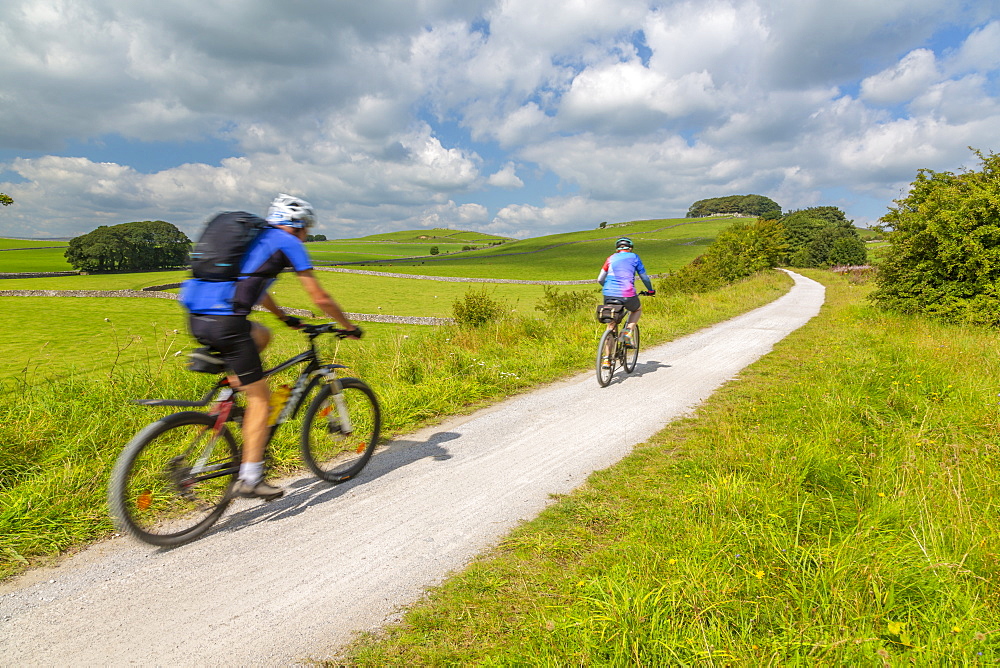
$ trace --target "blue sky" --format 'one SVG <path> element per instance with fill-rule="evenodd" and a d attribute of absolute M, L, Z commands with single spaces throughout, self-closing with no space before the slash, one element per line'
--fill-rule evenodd
<path fill-rule="evenodd" d="M 701 1 L 591 0 L 368 0 L 364 3 L 299 0 L 210 3 L 192 0 L 7 0 L 0 22 L 0 190 L 16 200 L 0 211 L 0 236 L 70 237 L 102 225 L 149 219 L 169 220 L 192 236 L 212 213 L 233 208 L 262 212 L 278 191 L 312 200 L 320 215 L 320 231 L 334 238 L 413 228 L 450 227 L 523 237 L 590 228 L 607 221 L 683 216 L 699 198 L 755 193 L 770 196 L 786 210 L 836 204 L 860 225 L 874 224 L 922 168 L 955 171 L 978 166 L 969 148 L 1000 151 L 1000 0 L 705 0 Z"/>

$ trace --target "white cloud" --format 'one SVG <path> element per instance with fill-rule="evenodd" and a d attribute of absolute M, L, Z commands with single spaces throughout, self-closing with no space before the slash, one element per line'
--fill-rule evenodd
<path fill-rule="evenodd" d="M 666 3 L 662 8 L 647 15 L 644 21 L 645 38 L 653 52 L 649 66 L 668 79 L 677 79 L 693 73 L 708 71 L 721 80 L 738 82 L 750 74 L 771 31 L 765 23 L 759 6 L 753 2 L 730 2 L 716 0 L 707 2 Z"/>
<path fill-rule="evenodd" d="M 949 70 L 957 74 L 979 71 L 995 71 L 1000 69 L 1000 20 L 995 20 L 972 32 L 946 65 Z"/>
<path fill-rule="evenodd" d="M 40 231 L 59 236 L 135 219 L 164 218 L 191 230 L 220 207 L 261 210 L 278 190 L 298 192 L 318 205 L 327 235 L 420 226 L 481 226 L 515 236 L 574 228 L 606 220 L 683 215 L 690 203 L 704 197 L 753 192 L 771 196 L 788 209 L 821 202 L 833 191 L 844 201 L 869 201 L 912 179 L 918 168 L 955 169 L 969 160 L 967 146 L 1000 149 L 1000 101 L 996 85 L 1000 56 L 1000 23 L 976 0 L 945 4 L 937 0 L 847 0 L 832 4 L 818 0 L 553 0 L 379 0 L 290 6 L 263 0 L 229 3 L 86 0 L 9 0 L 0 29 L 0 188 L 17 202 L 0 212 L 0 235 Z M 100 139 L 116 135 L 142 142 L 196 142 L 207 137 L 233 149 L 201 164 L 161 143 L 154 167 L 134 155 L 95 152 Z M 966 37 L 941 48 L 930 37 L 965 30 Z M 87 147 L 70 156 L 64 147 L 73 144 Z M 503 165 L 488 175 L 482 166 Z"/>
<path fill-rule="evenodd" d="M 672 81 L 634 60 L 585 70 L 573 80 L 570 90 L 563 96 L 559 117 L 566 127 L 579 128 L 599 127 L 621 134 L 643 133 L 655 130 L 669 119 L 688 115 L 701 110 L 710 109 L 713 105 L 714 88 L 711 77 L 707 72 L 690 73 Z"/>
<path fill-rule="evenodd" d="M 424 211 L 418 216 L 420 227 L 426 228 L 467 229 L 475 229 L 483 226 L 488 221 L 488 212 L 484 206 L 477 204 L 470 204 L 456 205 L 452 200 Z"/>
<path fill-rule="evenodd" d="M 987 93 L 988 79 L 981 74 L 972 74 L 956 80 L 949 80 L 937 83 L 920 92 L 910 105 L 910 111 L 920 117 L 931 117 L 940 118 L 951 124 L 964 124 L 992 118 L 1000 120 L 1000 101 Z M 983 141 L 991 137 L 982 137 Z"/>
<path fill-rule="evenodd" d="M 514 163 L 508 162 L 502 169 L 489 176 L 488 181 L 489 185 L 497 187 L 513 189 L 523 188 L 524 182 L 517 176 Z"/>
<path fill-rule="evenodd" d="M 910 101 L 933 83 L 939 80 L 940 75 L 934 53 L 928 49 L 916 49 L 908 54 L 896 65 L 864 79 L 861 84 L 861 96 L 864 100 L 883 105 L 892 105 Z"/>

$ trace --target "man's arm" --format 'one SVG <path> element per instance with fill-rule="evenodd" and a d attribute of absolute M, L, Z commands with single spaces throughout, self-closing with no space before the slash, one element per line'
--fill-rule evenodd
<path fill-rule="evenodd" d="M 269 292 L 265 292 L 260 302 L 261 305 L 281 320 L 284 321 L 287 316 L 280 307 L 274 300 L 272 296 Z"/>
<path fill-rule="evenodd" d="M 300 281 L 313 303 L 324 313 L 348 330 L 353 330 L 357 327 L 348 319 L 339 306 L 318 281 L 311 270 L 296 271 Z"/>
<path fill-rule="evenodd" d="M 603 286 L 607 277 L 610 263 L 606 260 L 597 278 L 597 282 Z"/>

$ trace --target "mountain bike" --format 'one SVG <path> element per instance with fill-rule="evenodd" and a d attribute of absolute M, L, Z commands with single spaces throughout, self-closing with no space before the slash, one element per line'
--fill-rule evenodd
<path fill-rule="evenodd" d="M 244 409 L 225 375 L 199 400 L 143 399 L 134 402 L 146 406 L 163 406 L 195 409 L 208 407 L 208 411 L 188 410 L 172 414 L 147 425 L 123 448 L 111 475 L 108 494 L 110 510 L 117 527 L 154 546 L 176 546 L 195 539 L 210 529 L 231 502 L 241 463 L 241 450 L 230 424 L 241 425 Z M 309 349 L 264 372 L 266 378 L 299 364 L 305 364 L 293 384 L 273 392 L 267 439 L 268 445 L 281 425 L 296 415 L 316 388 L 300 426 L 300 451 L 305 462 L 315 475 L 328 482 L 341 483 L 354 477 L 366 466 L 377 444 L 381 426 L 381 411 L 376 395 L 363 380 L 337 375 L 346 365 L 321 362 L 315 340 L 318 336 L 330 333 L 344 339 L 349 332 L 326 324 L 301 327 L 308 338 Z M 221 374 L 226 370 L 217 352 L 204 348 L 192 352 L 190 370 Z"/>
<path fill-rule="evenodd" d="M 636 366 L 640 343 L 640 330 L 637 322 L 632 327 L 632 340 L 627 345 L 624 336 L 619 336 L 618 327 L 628 312 L 624 307 L 623 300 L 619 301 L 611 299 L 608 303 L 598 307 L 598 321 L 607 324 L 613 324 L 612 328 L 607 330 L 602 334 L 597 348 L 596 365 L 597 380 L 601 387 L 606 387 L 610 382 L 615 372 L 617 365 L 623 367 L 627 373 L 632 373 Z M 650 292 L 642 291 L 637 294 L 644 296 L 650 296 Z"/>

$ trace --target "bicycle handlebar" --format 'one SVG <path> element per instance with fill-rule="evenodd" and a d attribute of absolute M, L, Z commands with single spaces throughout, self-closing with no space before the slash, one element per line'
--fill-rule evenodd
<path fill-rule="evenodd" d="M 649 292 L 651 291 L 640 291 L 637 295 L 644 296 L 655 296 L 655 291 Z"/>
<path fill-rule="evenodd" d="M 322 334 L 332 333 L 339 338 L 346 338 L 353 335 L 354 330 L 349 330 L 337 328 L 331 323 L 324 323 L 322 324 L 303 324 L 301 330 L 310 336 L 310 338 L 314 338 Z"/>

